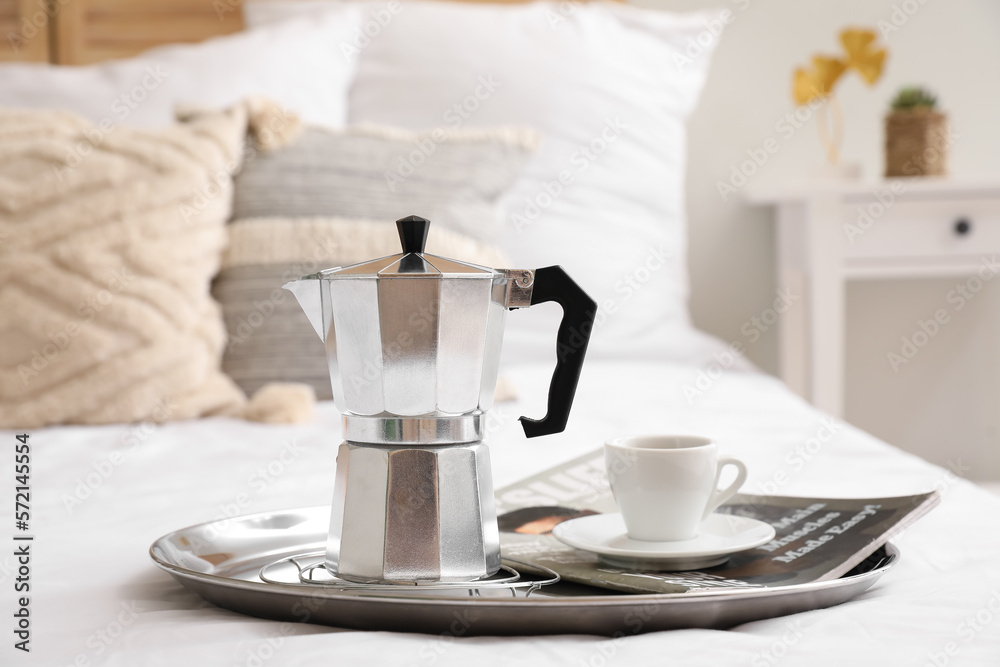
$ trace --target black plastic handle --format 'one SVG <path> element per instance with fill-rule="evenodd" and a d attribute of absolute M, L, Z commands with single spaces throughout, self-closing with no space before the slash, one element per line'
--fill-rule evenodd
<path fill-rule="evenodd" d="M 562 432 L 566 426 L 578 383 L 597 312 L 597 305 L 569 276 L 559 265 L 535 270 L 530 306 L 553 300 L 563 308 L 563 315 L 557 334 L 557 361 L 549 388 L 547 412 L 544 418 L 537 420 L 522 416 L 520 420 L 526 436 L 530 438 Z"/>

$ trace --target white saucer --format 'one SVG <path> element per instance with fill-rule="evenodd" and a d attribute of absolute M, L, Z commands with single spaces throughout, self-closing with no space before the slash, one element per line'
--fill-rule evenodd
<path fill-rule="evenodd" d="M 689 540 L 665 542 L 650 542 L 631 539 L 627 536 L 624 521 L 619 513 L 584 516 L 560 523 L 553 530 L 553 536 L 567 545 L 597 554 L 600 559 L 610 565 L 626 569 L 667 570 L 687 570 L 711 567 L 726 562 L 732 554 L 760 546 L 775 538 L 775 529 L 768 524 L 751 518 L 716 513 L 709 516 L 700 527 L 698 537 Z"/>

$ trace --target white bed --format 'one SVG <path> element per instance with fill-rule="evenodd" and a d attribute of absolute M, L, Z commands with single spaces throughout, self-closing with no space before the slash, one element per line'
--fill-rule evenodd
<path fill-rule="evenodd" d="M 548 370 L 543 364 L 513 368 L 509 373 L 523 395 L 519 402 L 498 405 L 498 429 L 489 435 L 497 486 L 599 446 L 605 437 L 654 430 L 712 434 L 748 463 L 751 474 L 745 490 L 758 490 L 781 469 L 790 475 L 780 494 L 880 496 L 941 489 L 943 504 L 894 540 L 902 552 L 902 562 L 862 597 L 838 607 L 748 624 L 727 631 L 681 630 L 611 640 L 599 637 L 463 638 L 348 631 L 309 625 L 290 625 L 242 616 L 207 604 L 154 566 L 146 552 L 152 540 L 177 528 L 233 514 L 326 504 L 332 495 L 335 448 L 340 439 L 338 415 L 332 403 L 322 403 L 317 422 L 303 426 L 264 426 L 217 418 L 147 428 L 122 426 L 49 428 L 33 432 L 35 494 L 32 575 L 32 655 L 20 657 L 5 641 L 5 664 L 81 665 L 432 664 L 665 664 L 758 665 L 933 664 L 997 664 L 1000 651 L 1000 500 L 945 470 L 923 462 L 844 424 L 797 473 L 786 459 L 830 421 L 772 379 L 757 373 L 728 372 L 692 407 L 679 389 L 701 370 L 696 365 L 597 363 L 587 365 L 569 428 L 563 435 L 525 441 L 515 417 L 542 410 Z M 14 563 L 8 549 L 2 577 L 9 592 Z M 5 480 L 12 477 L 9 456 L 3 467 Z M 2 599 L 10 611 L 12 594 Z M 3 522 L 13 523 L 9 508 Z"/>

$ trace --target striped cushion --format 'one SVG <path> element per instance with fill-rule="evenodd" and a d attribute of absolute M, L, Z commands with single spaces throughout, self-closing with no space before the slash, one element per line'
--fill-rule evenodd
<path fill-rule="evenodd" d="M 249 396 L 270 382 L 296 381 L 310 385 L 321 400 L 332 398 L 324 344 L 317 336 L 291 293 L 280 288 L 288 280 L 293 264 L 243 266 L 224 269 L 215 280 L 213 294 L 221 303 L 228 336 L 223 361 L 223 369 Z"/>
<path fill-rule="evenodd" d="M 487 242 L 496 242 L 501 217 L 494 204 L 513 185 L 537 143 L 537 135 L 530 130 L 507 128 L 476 130 L 434 130 L 418 133 L 384 127 L 364 126 L 338 131 L 307 127 L 291 145 L 272 153 L 251 155 L 235 182 L 234 218 L 322 216 L 390 222 L 406 215 L 417 214 L 432 220 L 437 227 L 446 227 Z"/>
<path fill-rule="evenodd" d="M 505 256 L 493 247 L 499 219 L 495 203 L 514 184 L 538 141 L 535 132 L 521 129 L 434 130 L 418 133 L 383 127 L 366 126 L 339 131 L 306 128 L 293 143 L 272 152 L 251 152 L 235 181 L 234 218 L 229 227 L 229 245 L 212 293 L 221 304 L 228 335 L 222 368 L 250 396 L 268 382 L 301 382 L 311 385 L 320 399 L 332 397 L 324 347 L 291 294 L 280 288 L 285 282 L 325 268 L 352 264 L 400 252 L 394 220 L 413 213 L 433 220 L 427 252 L 493 267 L 510 266 Z M 501 383 L 496 400 L 510 393 Z"/>

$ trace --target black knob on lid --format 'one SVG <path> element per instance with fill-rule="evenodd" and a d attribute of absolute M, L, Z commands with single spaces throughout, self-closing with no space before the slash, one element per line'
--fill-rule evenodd
<path fill-rule="evenodd" d="M 957 220 L 954 226 L 956 234 L 960 235 L 964 235 L 968 234 L 971 230 L 971 223 L 966 219 L 962 218 Z"/>
<path fill-rule="evenodd" d="M 406 253 L 423 253 L 425 246 L 429 229 L 430 221 L 426 219 L 415 215 L 411 215 L 400 219 L 396 221 L 397 228 L 403 252 Z"/>

